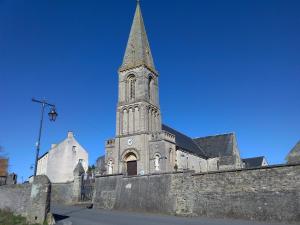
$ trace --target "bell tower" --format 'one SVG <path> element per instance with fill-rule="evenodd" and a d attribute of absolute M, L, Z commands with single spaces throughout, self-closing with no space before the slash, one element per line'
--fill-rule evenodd
<path fill-rule="evenodd" d="M 154 164 L 155 157 L 159 160 L 169 152 L 169 144 L 162 139 L 163 134 L 162 129 L 161 114 L 159 100 L 158 72 L 156 71 L 143 19 L 139 1 L 137 1 L 136 9 L 127 45 L 122 64 L 118 71 L 119 80 L 118 91 L 118 100 L 116 116 L 116 137 L 106 142 L 106 159 L 107 170 L 109 174 L 117 174 L 119 173 L 131 175 L 144 174 L 150 173 L 156 170 L 166 171 L 168 164 L 165 159 L 161 167 L 157 167 L 158 163 Z"/>
<path fill-rule="evenodd" d="M 144 24 L 139 2 L 138 1 L 125 53 L 121 67 L 119 69 L 119 91 L 117 115 L 116 137 L 120 137 L 144 133 L 150 134 L 149 133 L 161 131 L 161 119 L 159 103 L 158 84 L 158 74 L 155 68 Z"/>

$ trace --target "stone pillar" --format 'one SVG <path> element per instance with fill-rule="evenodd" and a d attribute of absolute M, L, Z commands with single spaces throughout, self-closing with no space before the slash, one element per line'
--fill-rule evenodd
<path fill-rule="evenodd" d="M 117 110 L 116 117 L 116 134 L 117 136 L 121 135 L 120 122 L 120 118 L 121 120 L 120 115 L 120 110 Z"/>
<path fill-rule="evenodd" d="M 73 194 L 72 201 L 75 203 L 80 201 L 81 197 L 82 180 L 82 176 L 85 172 L 83 167 L 81 163 L 79 162 L 75 168 L 73 172 L 74 176 L 73 190 Z"/>
<path fill-rule="evenodd" d="M 29 203 L 30 207 L 28 207 L 28 222 L 36 224 L 43 224 L 45 220 L 47 215 L 50 211 L 50 203 L 51 185 L 50 181 L 47 176 L 43 175 L 39 176 L 34 177 L 34 180 L 32 184 L 31 191 L 30 201 Z"/>
<path fill-rule="evenodd" d="M 140 130 L 140 111 L 138 107 L 135 107 L 135 120 L 134 118 L 135 124 L 135 132 L 139 132 Z"/>

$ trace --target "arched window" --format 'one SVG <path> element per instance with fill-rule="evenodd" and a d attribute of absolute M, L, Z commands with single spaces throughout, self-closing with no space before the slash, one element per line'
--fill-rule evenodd
<path fill-rule="evenodd" d="M 127 82 L 128 88 L 128 92 L 129 100 L 134 100 L 135 98 L 135 91 L 136 83 L 136 79 L 134 75 L 130 75 L 128 78 Z"/>
<path fill-rule="evenodd" d="M 148 96 L 149 100 L 152 100 L 153 99 L 153 95 L 154 93 L 153 92 L 154 80 L 152 76 L 149 76 L 148 83 Z"/>
<path fill-rule="evenodd" d="M 155 154 L 154 159 L 154 167 L 155 171 L 159 171 L 160 169 L 160 155 L 159 154 Z"/>

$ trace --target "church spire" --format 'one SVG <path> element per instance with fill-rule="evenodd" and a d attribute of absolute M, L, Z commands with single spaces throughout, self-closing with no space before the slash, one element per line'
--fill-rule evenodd
<path fill-rule="evenodd" d="M 143 65 L 154 72 L 156 72 L 151 52 L 150 47 L 147 36 L 145 27 L 139 2 L 139 0 L 137 0 L 137 5 L 129 37 L 122 65 L 119 70 L 122 71 L 134 68 Z"/>

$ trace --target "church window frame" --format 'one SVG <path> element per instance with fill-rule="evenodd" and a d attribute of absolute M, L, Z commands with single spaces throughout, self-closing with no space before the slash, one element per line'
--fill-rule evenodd
<path fill-rule="evenodd" d="M 128 100 L 130 101 L 135 99 L 136 95 L 136 76 L 134 74 L 130 74 L 127 78 L 127 86 Z"/>
<path fill-rule="evenodd" d="M 148 97 L 149 101 L 153 100 L 153 94 L 154 96 L 153 90 L 153 86 L 154 88 L 155 81 L 154 77 L 150 74 L 148 78 Z"/>

